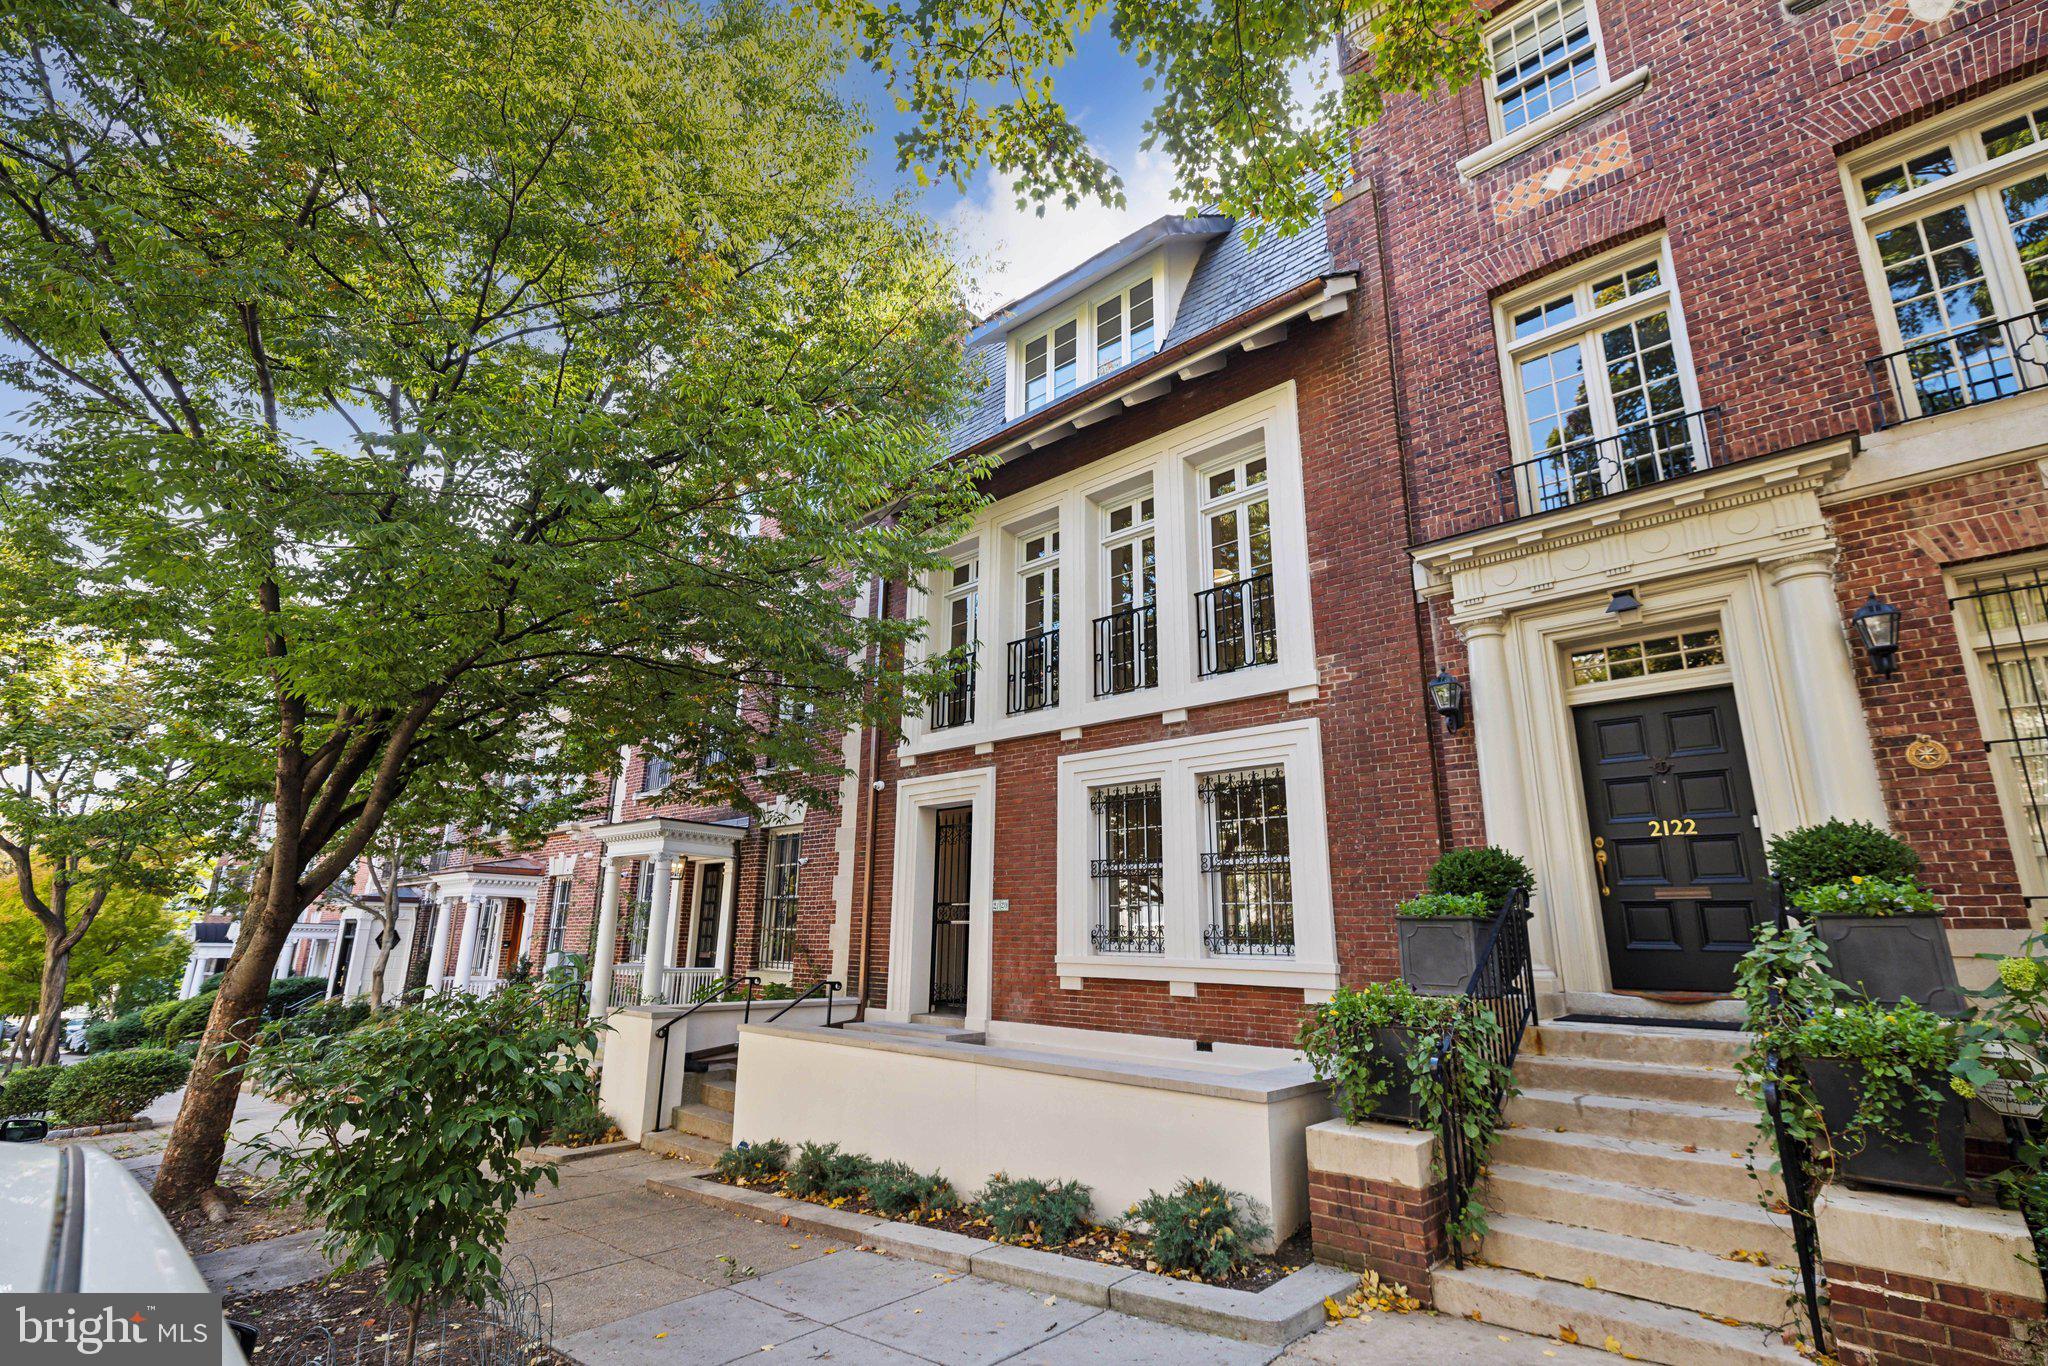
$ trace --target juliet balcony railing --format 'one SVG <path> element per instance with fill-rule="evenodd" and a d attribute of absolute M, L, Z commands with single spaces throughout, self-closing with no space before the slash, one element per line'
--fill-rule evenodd
<path fill-rule="evenodd" d="M 2038 312 L 1976 324 L 1919 340 L 1870 362 L 1881 427 L 1946 413 L 2048 387 L 2048 308 Z"/>
<path fill-rule="evenodd" d="M 1199 675 L 1205 677 L 1273 663 L 1278 659 L 1272 574 L 1267 572 L 1202 590 L 1194 595 Z"/>
<path fill-rule="evenodd" d="M 1156 608 L 1152 603 L 1120 609 L 1093 620 L 1095 682 L 1094 689 L 1096 697 L 1114 695 L 1157 686 Z"/>
<path fill-rule="evenodd" d="M 951 681 L 946 689 L 931 698 L 928 711 L 929 727 L 934 730 L 954 728 L 971 724 L 974 719 L 974 702 L 976 671 L 976 651 L 970 647 L 953 666 Z"/>
<path fill-rule="evenodd" d="M 1501 521 L 1572 506 L 1694 473 L 1720 461 L 1719 408 L 1708 408 L 1690 412 L 1670 414 L 1629 425 L 1611 436 L 1582 440 L 1497 470 Z"/>
<path fill-rule="evenodd" d="M 1030 712 L 1057 705 L 1059 698 L 1059 670 L 1060 648 L 1059 633 L 1057 627 L 1031 633 L 1009 644 L 1007 652 L 1007 709 L 1010 714 Z"/>

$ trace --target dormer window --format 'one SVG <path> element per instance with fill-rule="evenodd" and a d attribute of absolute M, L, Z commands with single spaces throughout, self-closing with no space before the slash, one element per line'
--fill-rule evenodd
<path fill-rule="evenodd" d="M 1095 306 L 1096 375 L 1107 374 L 1123 365 L 1150 355 L 1155 348 L 1153 281 L 1145 278 L 1126 290 L 1101 301 Z"/>
<path fill-rule="evenodd" d="M 1016 373 L 1022 399 L 1014 411 L 1025 414 L 1062 399 L 1095 380 L 1155 353 L 1159 327 L 1157 287 L 1149 274 L 1054 321 L 1016 343 Z"/>

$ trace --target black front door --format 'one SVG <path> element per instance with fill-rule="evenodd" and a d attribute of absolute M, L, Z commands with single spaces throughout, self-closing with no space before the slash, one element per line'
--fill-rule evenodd
<path fill-rule="evenodd" d="M 1732 689 L 1718 688 L 1578 707 L 1575 719 L 1590 819 L 1604 930 L 1613 983 L 1618 990 L 1725 993 L 1732 989 L 1735 962 L 1750 946 L 1752 929 L 1767 913 L 1763 849 Z"/>
<path fill-rule="evenodd" d="M 929 1010 L 934 1013 L 963 1014 L 966 1006 L 971 865 L 972 808 L 956 807 L 936 812 Z"/>
<path fill-rule="evenodd" d="M 712 862 L 704 865 L 698 899 L 697 924 L 690 965 L 694 967 L 709 967 L 715 965 L 718 933 L 723 904 L 724 863 Z"/>

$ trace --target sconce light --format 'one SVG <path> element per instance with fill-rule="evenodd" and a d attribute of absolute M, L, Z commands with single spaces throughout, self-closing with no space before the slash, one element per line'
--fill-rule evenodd
<path fill-rule="evenodd" d="M 1618 615 L 1641 610 L 1642 605 L 1632 588 L 1622 588 L 1614 592 L 1605 610 L 1609 614 Z"/>
<path fill-rule="evenodd" d="M 1444 719 L 1447 732 L 1459 730 L 1462 720 L 1464 696 L 1464 686 L 1444 669 L 1425 684 L 1434 711 Z"/>
<path fill-rule="evenodd" d="M 1853 613 L 1851 621 L 1876 673 L 1881 676 L 1889 676 L 1897 671 L 1899 608 L 1881 599 L 1872 591 L 1864 604 Z"/>

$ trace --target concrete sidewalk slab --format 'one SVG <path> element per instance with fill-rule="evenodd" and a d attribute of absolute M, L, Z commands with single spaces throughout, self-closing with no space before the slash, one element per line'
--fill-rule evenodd
<path fill-rule="evenodd" d="M 827 1324 L 838 1324 L 951 1281 L 955 1276 L 920 1262 L 868 1252 L 854 1251 L 807 1261 L 739 1285 L 739 1293 Z"/>
<path fill-rule="evenodd" d="M 968 1277 L 959 1277 L 915 1296 L 900 1300 L 840 1325 L 852 1333 L 949 1366 L 988 1366 L 1039 1344 L 1105 1311 L 1091 1306 Z"/>
<path fill-rule="evenodd" d="M 821 1325 L 801 1315 L 788 1312 L 728 1290 L 719 1290 L 557 1339 L 556 1348 L 587 1366 L 711 1366 L 753 1355 L 817 1331 Z"/>
<path fill-rule="evenodd" d="M 1153 1366 L 1184 1366 L 1188 1363 L 1203 1363 L 1207 1366 L 1260 1366 L 1276 1357 L 1276 1347 L 1235 1341 L 1113 1313 L 1102 1313 L 1009 1359 L 1021 1366 Z"/>

